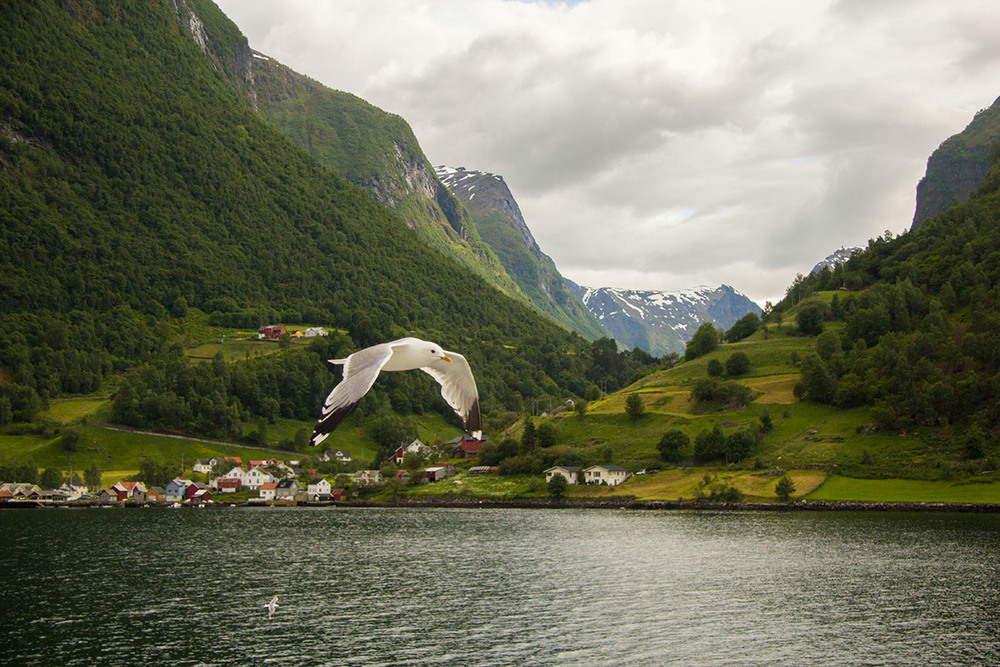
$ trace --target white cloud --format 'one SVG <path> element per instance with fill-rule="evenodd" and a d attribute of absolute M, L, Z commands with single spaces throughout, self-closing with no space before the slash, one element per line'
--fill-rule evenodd
<path fill-rule="evenodd" d="M 583 284 L 658 289 L 727 282 L 760 302 L 780 298 L 794 276 L 842 245 L 862 244 L 886 230 L 903 231 L 912 219 L 915 188 L 930 152 L 1000 94 L 1000 19 L 989 0 L 808 1 L 592 0 L 565 3 L 512 0 L 285 0 L 221 0 L 220 6 L 248 36 L 252 46 L 333 88 L 346 90 L 408 120 L 430 161 L 502 173 L 534 234 L 565 275 Z"/>

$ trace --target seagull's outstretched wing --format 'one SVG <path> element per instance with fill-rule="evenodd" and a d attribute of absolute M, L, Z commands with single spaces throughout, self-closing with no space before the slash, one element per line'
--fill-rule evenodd
<path fill-rule="evenodd" d="M 420 369 L 432 376 L 441 386 L 441 395 L 461 418 L 464 424 L 465 430 L 478 439 L 481 435 L 482 428 L 478 392 L 474 377 L 469 364 L 465 357 L 455 352 L 445 351 L 446 356 L 451 359 L 451 363 L 442 359 L 436 360 L 431 364 Z"/>
<path fill-rule="evenodd" d="M 314 429 L 310 444 L 315 447 L 325 440 L 329 435 L 348 415 L 355 406 L 371 388 L 383 367 L 392 355 L 391 343 L 384 343 L 361 350 L 350 355 L 344 360 L 331 360 L 331 363 L 343 364 L 343 379 L 331 392 L 326 399 L 319 420 Z"/>

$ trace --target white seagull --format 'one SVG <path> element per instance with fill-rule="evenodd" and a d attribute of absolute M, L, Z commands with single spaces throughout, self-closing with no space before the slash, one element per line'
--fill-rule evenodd
<path fill-rule="evenodd" d="M 478 439 L 481 435 L 481 420 L 477 387 L 470 367 L 464 356 L 454 352 L 446 351 L 435 343 L 408 337 L 362 349 L 343 359 L 332 359 L 329 363 L 343 366 L 343 379 L 326 398 L 321 415 L 311 438 L 311 446 L 318 446 L 345 418 L 370 389 L 381 371 L 399 371 L 419 369 L 432 376 L 441 386 L 441 395 L 461 418 L 466 431 Z"/>
<path fill-rule="evenodd" d="M 271 619 L 278 605 L 277 603 L 278 595 L 276 595 L 270 600 L 271 601 L 263 606 L 268 609 L 268 619 Z"/>

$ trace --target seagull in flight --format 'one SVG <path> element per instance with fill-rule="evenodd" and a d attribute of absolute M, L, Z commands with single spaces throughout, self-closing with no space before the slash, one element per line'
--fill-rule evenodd
<path fill-rule="evenodd" d="M 465 357 L 458 353 L 447 351 L 435 343 L 408 337 L 362 349 L 343 359 L 328 360 L 331 364 L 343 366 L 343 379 L 327 397 L 311 439 L 311 446 L 318 446 L 342 422 L 370 389 L 381 371 L 401 371 L 418 369 L 432 376 L 441 386 L 441 394 L 462 420 L 466 431 L 481 439 L 481 419 L 477 387 L 470 367 Z"/>
<path fill-rule="evenodd" d="M 278 605 L 277 603 L 278 595 L 276 595 L 270 600 L 271 601 L 263 606 L 268 609 L 268 619 L 271 619 Z"/>

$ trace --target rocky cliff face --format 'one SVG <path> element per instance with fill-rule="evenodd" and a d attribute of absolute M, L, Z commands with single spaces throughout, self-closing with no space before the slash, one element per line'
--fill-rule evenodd
<path fill-rule="evenodd" d="M 929 158 L 925 175 L 917 186 L 916 208 L 911 229 L 917 229 L 923 221 L 942 212 L 956 203 L 966 201 L 984 180 L 990 167 L 993 152 L 1000 141 L 1000 98 L 990 107 L 977 113 L 972 122 L 960 133 L 951 137 L 941 144 Z"/>
<path fill-rule="evenodd" d="M 608 334 L 570 288 L 550 257 L 542 251 L 527 225 L 518 204 L 501 176 L 467 169 L 438 166 L 436 172 L 441 181 L 468 210 L 482 239 L 488 244 L 523 292 L 539 310 L 590 340 Z"/>
<path fill-rule="evenodd" d="M 751 312 L 761 315 L 761 307 L 728 285 L 722 285 L 716 288 L 703 286 L 679 292 L 669 293 L 657 291 L 604 288 L 596 289 L 574 286 L 583 301 L 605 328 L 619 343 L 630 348 L 640 347 L 656 357 L 674 352 L 683 354 L 686 345 L 702 323 L 709 321 L 721 330 L 729 329 L 740 318 Z"/>

